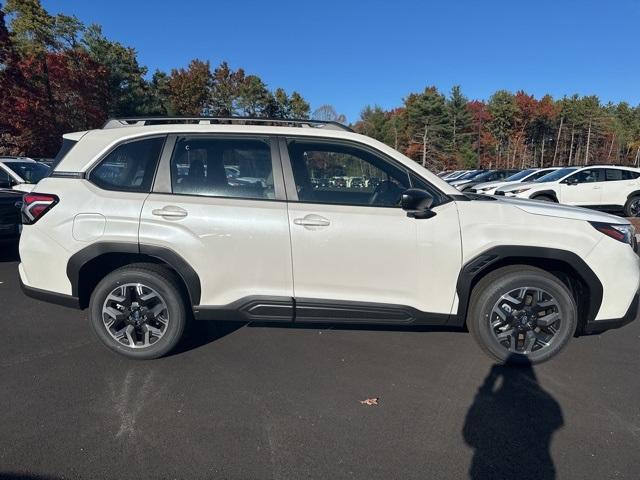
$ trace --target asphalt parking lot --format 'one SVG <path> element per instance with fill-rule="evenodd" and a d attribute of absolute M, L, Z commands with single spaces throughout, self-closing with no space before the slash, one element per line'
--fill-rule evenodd
<path fill-rule="evenodd" d="M 132 362 L 109 352 L 94 339 L 82 312 L 32 301 L 19 292 L 15 246 L 0 247 L 0 294 L 2 341 L 0 352 L 0 478 L 190 478 L 241 479 L 364 478 L 368 479 L 483 478 L 640 478 L 640 322 L 597 336 L 574 339 L 560 357 L 533 369 L 494 366 L 479 350 L 467 333 L 455 331 L 324 328 L 287 328 L 199 323 L 176 354 L 156 361 Z M 361 400 L 378 397 L 378 405 L 364 405 Z"/>

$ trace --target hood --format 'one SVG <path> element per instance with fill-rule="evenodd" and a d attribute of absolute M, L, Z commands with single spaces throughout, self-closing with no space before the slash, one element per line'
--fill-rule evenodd
<path fill-rule="evenodd" d="M 532 187 L 544 185 L 544 183 L 534 182 L 508 182 L 496 189 L 502 192 L 509 192 L 514 190 L 518 190 L 527 186 Z"/>
<path fill-rule="evenodd" d="M 523 182 L 513 181 L 509 182 L 501 181 L 494 181 L 492 182 L 488 182 L 476 185 L 474 188 L 478 190 L 485 188 L 494 188 L 502 190 L 504 188 L 514 185 L 523 185 Z"/>
<path fill-rule="evenodd" d="M 473 182 L 473 179 L 465 179 L 463 180 L 455 180 L 448 182 L 450 185 L 455 187 L 460 185 L 464 185 Z"/>
<path fill-rule="evenodd" d="M 478 190 L 486 188 L 492 188 L 500 186 L 506 182 L 502 181 L 498 180 L 499 181 L 494 181 L 479 183 L 474 186 L 474 188 Z"/>
<path fill-rule="evenodd" d="M 504 197 L 490 197 L 496 199 L 497 202 L 512 205 L 530 214 L 548 216 L 562 218 L 614 224 L 630 224 L 627 220 L 621 217 L 616 216 L 589 209 L 535 200 Z"/>

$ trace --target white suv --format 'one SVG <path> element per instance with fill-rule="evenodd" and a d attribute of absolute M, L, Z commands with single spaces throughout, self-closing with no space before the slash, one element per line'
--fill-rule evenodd
<path fill-rule="evenodd" d="M 156 358 L 169 352 L 178 343 L 188 319 L 290 322 L 321 322 L 414 325 L 467 326 L 482 348 L 498 361 L 543 361 L 558 353 L 575 333 L 596 332 L 623 325 L 637 317 L 640 262 L 634 250 L 634 231 L 626 220 L 598 212 L 525 200 L 464 195 L 402 154 L 377 141 L 334 123 L 236 119 L 150 119 L 109 121 L 104 129 L 65 135 L 65 155 L 52 173 L 23 198 L 24 229 L 20 243 L 20 276 L 25 291 L 33 297 L 89 310 L 89 320 L 98 337 L 111 349 L 133 358 Z M 329 179 L 359 176 L 365 181 L 355 188 Z"/>
<path fill-rule="evenodd" d="M 631 167 L 608 166 L 567 167 L 559 169 L 538 179 L 534 182 L 501 187 L 494 193 L 501 195 L 555 202 L 571 205 L 594 208 L 602 210 L 623 211 L 627 217 L 636 217 L 640 215 L 640 170 Z"/>

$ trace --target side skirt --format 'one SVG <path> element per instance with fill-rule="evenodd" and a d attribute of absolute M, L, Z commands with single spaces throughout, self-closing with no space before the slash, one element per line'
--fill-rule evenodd
<path fill-rule="evenodd" d="M 241 322 L 264 321 L 306 323 L 334 323 L 357 324 L 398 325 L 425 325 L 442 326 L 448 323 L 450 315 L 426 312 L 421 311 L 409 306 L 392 304 L 317 299 L 268 296 L 252 296 L 243 298 L 224 306 L 211 306 L 199 305 L 193 307 L 195 320 L 243 321 Z"/>

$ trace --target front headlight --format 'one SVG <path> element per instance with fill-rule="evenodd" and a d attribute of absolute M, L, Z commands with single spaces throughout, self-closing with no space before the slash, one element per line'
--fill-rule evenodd
<path fill-rule="evenodd" d="M 515 194 L 519 194 L 524 192 L 530 190 L 531 187 L 524 187 L 526 188 L 522 188 L 515 190 L 513 190 L 509 193 Z"/>
<path fill-rule="evenodd" d="M 635 237 L 635 228 L 629 224 L 612 224 L 600 222 L 589 222 L 595 229 L 611 238 L 635 247 L 636 238 Z"/>

